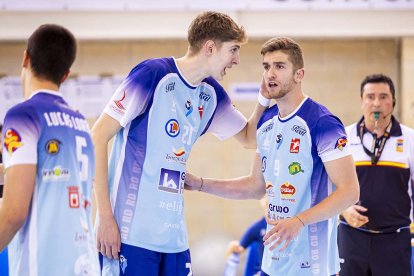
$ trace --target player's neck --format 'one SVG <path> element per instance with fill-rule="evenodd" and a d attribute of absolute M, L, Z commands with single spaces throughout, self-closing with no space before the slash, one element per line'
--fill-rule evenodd
<path fill-rule="evenodd" d="M 59 91 L 59 87 L 54 83 L 49 81 L 41 80 L 37 78 L 33 78 L 27 83 L 27 87 L 25 87 L 25 99 L 30 98 L 31 95 L 37 91 L 42 90 L 48 90 L 55 91 Z"/>
<path fill-rule="evenodd" d="M 284 118 L 288 116 L 294 111 L 295 111 L 302 102 L 304 100 L 305 96 L 301 90 L 302 89 L 296 89 L 298 90 L 293 90 L 291 91 L 283 97 L 276 100 L 278 106 L 280 118 Z"/>
<path fill-rule="evenodd" d="M 202 80 L 206 78 L 208 76 L 203 72 L 205 72 L 204 68 L 203 70 L 204 62 L 200 61 L 200 60 L 197 55 L 190 56 L 188 54 L 183 57 L 176 59 L 176 63 L 181 73 L 187 82 L 189 82 L 191 85 L 196 86 L 200 84 Z"/>

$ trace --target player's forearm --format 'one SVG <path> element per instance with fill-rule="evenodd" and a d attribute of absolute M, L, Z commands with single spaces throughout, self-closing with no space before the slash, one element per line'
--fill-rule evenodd
<path fill-rule="evenodd" d="M 256 103 L 255 109 L 248 120 L 247 124 L 244 130 L 244 136 L 243 140 L 240 141 L 245 148 L 255 149 L 257 146 L 256 141 L 256 137 L 257 125 L 263 112 L 268 108 L 263 106 L 258 103 Z"/>
<path fill-rule="evenodd" d="M 4 206 L 0 205 L 0 222 L 1 220 L 0 227 L 0 251 L 2 251 L 10 242 L 19 229 L 21 228 L 24 223 L 25 220 L 18 218 L 4 208 Z"/>
<path fill-rule="evenodd" d="M 97 209 L 100 216 L 105 216 L 112 215 L 112 209 L 110 201 L 108 186 L 108 156 L 107 143 L 101 141 L 97 138 L 94 137 L 95 150 L 96 166 L 96 173 L 94 187 L 94 191 L 97 205 Z"/>
<path fill-rule="evenodd" d="M 299 214 L 300 219 L 307 225 L 328 219 L 339 214 L 354 204 L 358 199 L 359 193 L 359 189 L 354 187 L 346 188 L 342 187 L 333 192 L 333 193 L 318 204 L 311 208 Z"/>
<path fill-rule="evenodd" d="M 252 178 L 248 176 L 243 177 L 223 180 L 215 179 L 203 179 L 203 186 L 201 191 L 221 197 L 231 199 L 259 199 L 263 196 L 264 192 L 264 188 L 262 189 L 258 187 L 254 183 Z"/>

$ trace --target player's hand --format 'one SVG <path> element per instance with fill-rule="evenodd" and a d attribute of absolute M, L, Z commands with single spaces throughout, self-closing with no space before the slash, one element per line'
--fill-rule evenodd
<path fill-rule="evenodd" d="M 367 211 L 367 208 L 364 207 L 359 205 L 354 205 L 342 212 L 342 215 L 350 226 L 356 228 L 360 227 L 369 222 L 369 218 L 368 217 L 361 214 L 362 213 Z"/>
<path fill-rule="evenodd" d="M 196 191 L 200 191 L 201 186 L 202 182 L 201 178 L 197 176 L 192 174 L 193 173 L 186 172 L 184 188 L 187 190 Z"/>
<path fill-rule="evenodd" d="M 263 238 L 265 246 L 272 244 L 269 249 L 273 250 L 280 246 L 279 252 L 281 252 L 287 248 L 292 240 L 299 235 L 301 229 L 305 227 L 297 217 L 287 218 L 288 219 L 277 220 L 273 221 L 267 220 L 268 224 L 274 225 L 270 232 L 269 230 Z"/>
<path fill-rule="evenodd" d="M 97 244 L 97 248 L 100 253 L 108 258 L 119 259 L 120 246 L 121 246 L 119 229 L 117 224 L 113 216 L 111 215 L 105 217 L 100 215 L 96 238 Z"/>
<path fill-rule="evenodd" d="M 235 240 L 234 240 L 230 242 L 227 248 L 226 254 L 226 258 L 228 258 L 231 254 L 235 253 L 239 254 L 243 252 L 246 249 L 240 245 L 239 241 Z"/>
<path fill-rule="evenodd" d="M 265 81 L 264 74 L 263 72 L 261 85 L 260 89 L 260 92 L 258 93 L 261 93 L 265 98 L 270 99 L 272 98 L 270 97 L 266 82 Z"/>

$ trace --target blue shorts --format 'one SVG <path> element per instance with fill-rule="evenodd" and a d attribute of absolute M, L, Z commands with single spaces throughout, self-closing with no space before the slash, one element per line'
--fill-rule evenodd
<path fill-rule="evenodd" d="M 161 276 L 192 276 L 191 259 L 189 249 L 185 251 L 177 253 L 162 253 L 121 243 L 121 250 L 119 260 L 110 260 L 100 254 L 100 260 L 102 272 L 102 275 L 123 275 L 127 276 L 132 275 Z"/>

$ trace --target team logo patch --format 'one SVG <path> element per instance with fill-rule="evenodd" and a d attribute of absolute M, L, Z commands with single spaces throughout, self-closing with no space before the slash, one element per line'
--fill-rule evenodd
<path fill-rule="evenodd" d="M 405 139 L 397 139 L 396 144 L 396 151 L 399 152 L 403 152 L 404 140 Z"/>
<path fill-rule="evenodd" d="M 180 131 L 180 129 L 178 121 L 175 119 L 171 119 L 166 123 L 165 128 L 165 130 L 167 134 L 171 137 L 177 137 L 179 135 Z"/>
<path fill-rule="evenodd" d="M 292 138 L 290 146 L 290 153 L 299 153 L 300 147 L 300 139 L 298 138 Z"/>
<path fill-rule="evenodd" d="M 187 100 L 185 106 L 187 110 L 186 117 L 188 117 L 193 111 L 193 107 L 190 100 Z"/>
<path fill-rule="evenodd" d="M 346 137 L 342 137 L 338 139 L 335 145 L 335 149 L 343 150 L 344 146 L 345 147 L 347 143 L 347 139 Z"/>
<path fill-rule="evenodd" d="M 182 191 L 181 184 L 180 186 L 181 172 L 179 171 L 171 170 L 163 168 L 161 168 L 161 172 L 160 176 L 158 189 L 164 191 L 172 193 L 181 193 Z M 184 175 L 184 180 L 185 178 L 185 173 Z"/>
<path fill-rule="evenodd" d="M 289 174 L 291 175 L 295 175 L 301 172 L 302 172 L 303 174 L 304 170 L 302 170 L 301 165 L 299 162 L 293 162 L 288 166 Z"/>
<path fill-rule="evenodd" d="M 61 142 L 59 140 L 55 139 L 50 139 L 46 144 L 45 148 L 47 153 L 52 155 L 56 155 L 60 150 Z"/>
<path fill-rule="evenodd" d="M 10 156 L 14 152 L 19 148 L 25 144 L 22 143 L 22 139 L 19 133 L 15 130 L 11 128 L 7 130 L 6 131 L 4 137 L 4 145 L 5 149 L 9 152 Z"/>
<path fill-rule="evenodd" d="M 72 208 L 79 208 L 80 206 L 79 188 L 76 186 L 70 186 L 68 187 L 69 199 L 69 207 Z"/>
<path fill-rule="evenodd" d="M 281 133 L 278 133 L 276 137 L 277 149 L 279 149 L 283 141 L 283 137 Z M 273 128 L 273 125 L 272 126 Z"/>

